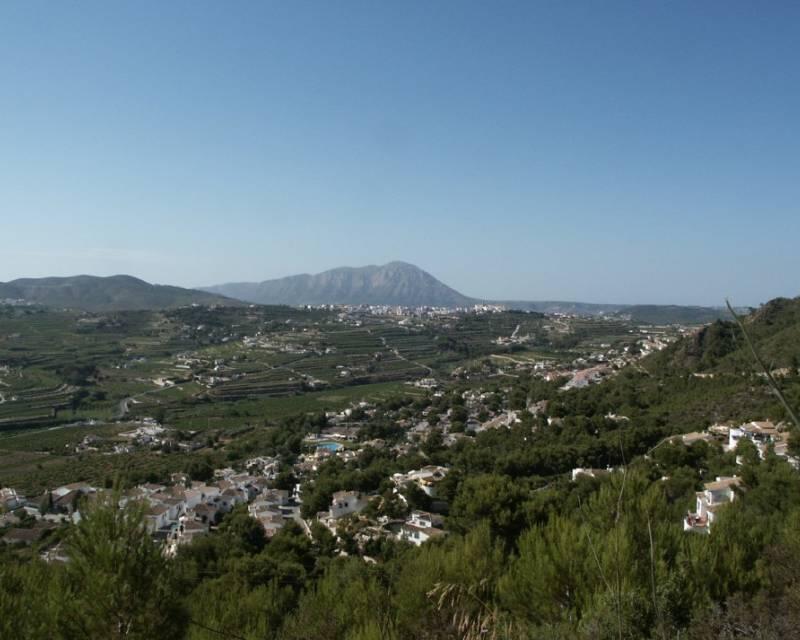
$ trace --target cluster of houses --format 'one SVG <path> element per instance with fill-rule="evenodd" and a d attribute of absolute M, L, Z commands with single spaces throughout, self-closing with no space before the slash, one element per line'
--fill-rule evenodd
<path fill-rule="evenodd" d="M 673 436 L 667 440 L 690 446 L 698 442 L 720 442 L 724 451 L 735 452 L 739 443 L 744 440 L 752 442 L 762 460 L 771 448 L 777 456 L 784 457 L 795 469 L 800 469 L 800 461 L 788 453 L 787 431 L 769 421 L 751 421 L 737 426 L 715 425 L 702 432 L 694 432 Z M 703 485 L 703 490 L 696 493 L 696 503 L 693 511 L 688 512 L 683 521 L 683 531 L 708 534 L 720 508 L 734 501 L 736 497 L 736 489 L 741 483 L 741 478 L 734 476 L 720 477 Z M 571 477 L 573 482 L 582 477 L 600 478 L 614 471 L 612 468 L 598 469 L 578 467 L 572 470 Z M 743 464 L 742 455 L 736 457 L 737 464 Z"/>
<path fill-rule="evenodd" d="M 78 482 L 56 488 L 32 500 L 9 486 L 0 490 L 0 528 L 6 528 L 5 534 L 0 539 L 1 543 L 30 545 L 41 541 L 45 535 L 62 524 L 70 522 L 77 523 L 80 519 L 79 505 L 82 500 L 96 498 L 97 490 L 86 483 Z M 48 551 L 43 555 L 47 559 L 61 559 L 60 548 Z M 24 526 L 24 521 L 33 521 L 32 526 Z"/>
<path fill-rule="evenodd" d="M 788 432 L 784 430 L 780 424 L 776 425 L 770 421 L 751 421 L 738 426 L 714 425 L 702 432 L 694 432 L 673 437 L 672 441 L 679 441 L 688 446 L 700 441 L 711 442 L 722 442 L 723 451 L 735 453 L 740 442 L 751 441 L 762 460 L 770 449 L 777 455 L 784 458 L 796 469 L 800 469 L 800 460 L 788 453 Z M 736 497 L 736 488 L 741 484 L 741 479 L 735 475 L 730 477 L 718 477 L 712 482 L 706 483 L 702 491 L 697 492 L 695 510 L 688 513 L 683 522 L 684 531 L 704 533 L 709 532 L 720 507 L 734 501 Z M 737 455 L 736 460 L 737 464 L 744 464 L 742 455 Z"/>
<path fill-rule="evenodd" d="M 173 450 L 177 450 L 189 452 L 202 448 L 205 443 L 201 440 L 180 440 L 176 439 L 174 430 L 165 428 L 152 418 L 145 418 L 134 424 L 133 429 L 119 433 L 112 438 L 103 438 L 91 433 L 85 435 L 81 441 L 75 445 L 65 445 L 76 453 L 103 452 L 107 454 L 124 454 L 131 453 L 139 449 L 161 449 L 168 446 Z M 90 427 L 100 423 L 91 420 L 79 424 Z M 189 432 L 190 436 L 196 435 L 196 432 Z"/>
<path fill-rule="evenodd" d="M 145 483 L 132 488 L 120 497 L 120 507 L 134 501 L 143 505 L 147 529 L 154 539 L 163 542 L 166 556 L 173 556 L 179 547 L 209 533 L 224 515 L 239 505 L 246 505 L 249 514 L 260 523 L 267 536 L 272 536 L 284 527 L 287 521 L 293 519 L 310 535 L 310 527 L 299 516 L 299 485 L 291 491 L 273 486 L 280 469 L 279 460 L 269 457 L 257 457 L 246 461 L 243 472 L 229 468 L 214 470 L 214 480 L 198 482 L 181 473 L 172 475 L 170 484 Z M 79 482 L 55 488 L 33 502 L 11 488 L 0 489 L 0 528 L 6 527 L 3 542 L 30 544 L 40 541 L 47 532 L 64 523 L 78 523 L 81 518 L 80 510 L 86 501 L 93 501 L 105 491 L 84 482 Z M 404 519 L 383 522 L 368 535 L 389 536 L 417 545 L 433 538 L 445 535 L 442 516 L 427 512 L 413 511 Z M 339 491 L 334 493 L 328 510 L 317 514 L 317 519 L 335 533 L 342 518 L 362 512 L 374 498 L 358 491 Z M 404 500 L 403 493 L 409 484 L 414 484 L 433 500 L 437 497 L 436 485 L 447 476 L 447 467 L 431 465 L 392 476 L 398 496 Z M 59 544 L 43 550 L 42 557 L 49 561 L 66 561 L 63 549 Z M 15 528 L 25 516 L 35 519 L 35 525 Z M 302 473 L 302 459 L 294 469 Z"/>
<path fill-rule="evenodd" d="M 722 442 L 723 450 L 727 452 L 736 451 L 740 441 L 749 441 L 754 445 L 759 455 L 763 459 L 771 448 L 776 455 L 785 458 L 795 469 L 800 469 L 800 460 L 789 453 L 788 440 L 789 432 L 784 429 L 782 424 L 775 425 L 772 421 L 752 421 L 736 426 L 716 424 L 701 432 L 694 432 L 672 437 L 676 441 L 680 441 L 689 446 L 699 441 L 714 442 Z M 743 464 L 742 456 L 737 456 L 737 464 Z"/>
<path fill-rule="evenodd" d="M 569 380 L 560 389 L 567 391 L 567 390 L 583 388 L 600 382 L 606 377 L 610 375 L 613 370 L 607 365 L 602 364 L 575 371 Z"/>
<path fill-rule="evenodd" d="M 441 515 L 419 510 L 412 510 L 404 520 L 391 520 L 387 518 L 380 519 L 381 526 L 375 527 L 369 527 L 360 533 L 361 542 L 378 537 L 391 537 L 419 546 L 431 539 L 446 535 L 444 528 L 444 520 Z M 341 491 L 333 494 L 331 505 L 328 511 L 318 513 L 316 519 L 336 534 L 338 522 L 344 517 L 359 513 L 365 509 L 370 502 L 371 498 L 357 491 Z"/>
<path fill-rule="evenodd" d="M 148 484 L 138 486 L 125 497 L 129 500 L 144 500 L 147 504 L 146 520 L 148 528 L 155 538 L 165 540 L 168 552 L 173 555 L 179 545 L 191 542 L 196 536 L 207 534 L 211 527 L 217 524 L 220 518 L 238 505 L 248 505 L 248 512 L 261 523 L 267 536 L 272 536 L 284 526 L 286 520 L 292 518 L 290 491 L 274 489 L 271 485 L 277 470 L 277 462 L 260 458 L 247 462 L 248 471 L 238 472 L 228 468 L 215 471 L 215 481 L 203 482 L 192 482 L 182 474 L 174 474 L 172 486 Z"/>
<path fill-rule="evenodd" d="M 642 335 L 635 340 L 635 346 L 614 347 L 609 343 L 600 344 L 600 350 L 576 358 L 569 364 L 559 364 L 554 361 L 543 360 L 537 361 L 513 360 L 515 370 L 526 371 L 547 381 L 567 380 L 560 389 L 565 391 L 582 388 L 602 381 L 624 367 L 654 352 L 662 350 L 677 340 L 679 335 L 683 334 L 688 330 L 683 327 L 655 330 L 651 327 L 638 329 Z M 578 317 L 570 314 L 554 314 L 551 318 L 551 324 L 544 325 L 542 329 L 563 333 L 570 333 L 569 321 Z M 511 336 L 497 338 L 494 342 L 499 345 L 510 345 L 523 343 L 529 340 L 529 336 L 522 335 L 516 330 Z"/>
<path fill-rule="evenodd" d="M 229 468 L 216 470 L 214 481 L 193 482 L 184 474 L 173 474 L 170 485 L 148 483 L 136 486 L 121 496 L 120 507 L 134 500 L 144 504 L 146 527 L 154 538 L 163 541 L 167 554 L 174 554 L 177 547 L 209 532 L 222 516 L 241 504 L 247 504 L 249 512 L 261 523 L 267 535 L 271 536 L 283 526 L 286 520 L 293 517 L 290 492 L 271 487 L 278 472 L 279 462 L 273 458 L 259 457 L 246 462 L 247 471 L 237 472 Z M 53 489 L 36 500 L 30 500 L 11 488 L 0 489 L 0 506 L 4 512 L 0 519 L 0 527 L 19 524 L 22 515 L 52 526 L 67 522 L 78 523 L 81 517 L 80 509 L 85 500 L 94 500 L 103 492 L 87 483 L 78 482 Z M 35 526 L 32 533 L 26 533 L 29 529 L 9 530 L 1 539 L 7 543 L 22 542 L 29 544 L 40 539 L 44 527 Z"/>

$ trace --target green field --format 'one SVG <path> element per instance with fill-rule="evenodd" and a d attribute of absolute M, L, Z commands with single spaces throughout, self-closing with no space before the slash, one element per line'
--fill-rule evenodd
<path fill-rule="evenodd" d="M 617 320 L 569 318 L 554 320 L 541 315 L 514 312 L 401 318 L 284 307 L 190 307 L 168 311 L 117 312 L 101 314 L 4 307 L 0 309 L 0 482 L 16 482 L 31 489 L 72 477 L 106 480 L 115 469 L 133 465 L 139 470 L 180 468 L 188 454 L 148 452 L 108 455 L 111 444 L 126 420 L 151 417 L 181 433 L 205 433 L 228 440 L 240 430 L 267 428 L 290 416 L 342 409 L 360 401 L 377 402 L 398 396 L 424 393 L 408 383 L 428 376 L 448 381 L 452 372 L 491 359 L 500 373 L 507 365 L 526 366 L 541 360 L 570 360 L 604 343 L 623 344 L 632 340 L 632 327 Z M 75 453 L 75 446 L 89 433 L 105 441 L 105 452 Z M 511 335 L 525 337 L 511 345 Z M 73 426 L 94 419 L 96 424 Z"/>

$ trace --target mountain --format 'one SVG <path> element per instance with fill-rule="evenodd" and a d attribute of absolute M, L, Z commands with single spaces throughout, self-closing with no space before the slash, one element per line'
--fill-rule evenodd
<path fill-rule="evenodd" d="M 0 284 L 0 299 L 20 299 L 50 307 L 79 309 L 89 311 L 110 311 L 169 308 L 194 304 L 240 304 L 238 301 L 202 291 L 171 286 L 151 284 L 131 276 L 121 275 L 106 277 L 80 275 L 70 277 L 24 278 Z"/>
<path fill-rule="evenodd" d="M 357 268 L 345 267 L 333 269 L 316 275 L 304 274 L 269 280 L 257 283 L 247 282 L 231 283 L 202 288 L 202 290 L 253 303 L 297 305 L 308 304 L 378 304 L 408 306 L 466 307 L 483 302 L 503 305 L 510 309 L 554 313 L 570 313 L 584 315 L 617 314 L 626 316 L 634 322 L 646 324 L 705 324 L 728 315 L 722 308 L 688 306 L 599 304 L 557 301 L 497 301 L 483 300 L 466 296 L 447 286 L 428 273 L 413 265 L 399 261 L 380 266 L 368 266 Z"/>
<path fill-rule="evenodd" d="M 444 284 L 428 273 L 413 265 L 398 261 L 379 266 L 372 265 L 358 268 L 341 267 L 313 275 L 305 274 L 292 276 L 255 283 L 232 283 L 204 288 L 202 290 L 254 303 L 299 305 L 304 304 L 379 304 L 409 306 L 440 306 L 447 307 L 470 306 L 480 301 L 465 296 Z"/>

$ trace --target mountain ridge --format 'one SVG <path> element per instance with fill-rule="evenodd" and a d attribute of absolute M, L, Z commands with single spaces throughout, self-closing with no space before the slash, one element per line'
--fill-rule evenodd
<path fill-rule="evenodd" d="M 724 309 L 710 307 L 671 305 L 634 305 L 587 303 L 563 301 L 517 301 L 491 300 L 467 296 L 441 282 L 429 273 L 414 265 L 403 261 L 394 261 L 381 265 L 368 265 L 361 267 L 339 267 L 315 274 L 304 273 L 256 282 L 235 282 L 200 288 L 201 290 L 224 295 L 250 303 L 299 305 L 306 304 L 371 304 L 399 306 L 469 307 L 481 303 L 502 305 L 513 309 L 552 313 L 570 313 L 594 315 L 605 313 L 630 315 L 633 320 L 651 324 L 671 323 L 700 324 L 713 321 L 724 315 Z M 389 278 L 399 278 L 394 284 L 388 283 Z M 369 284 L 377 285 L 367 290 Z"/>
<path fill-rule="evenodd" d="M 625 314 L 634 321 L 649 324 L 706 324 L 727 315 L 722 308 L 672 305 L 634 305 L 587 303 L 563 301 L 513 301 L 489 300 L 467 296 L 443 283 L 427 272 L 407 262 L 394 261 L 383 265 L 369 265 L 361 267 L 340 267 L 316 274 L 301 274 L 259 282 L 237 282 L 191 289 L 168 285 L 152 284 L 130 275 L 99 276 L 83 275 L 63 277 L 21 278 L 0 284 L 0 299 L 20 299 L 50 307 L 72 308 L 95 312 L 168 308 L 193 304 L 240 305 L 246 303 L 278 305 L 363 304 L 401 306 L 470 307 L 476 304 L 498 304 L 510 309 L 535 311 L 545 313 L 573 313 L 581 315 Z"/>
<path fill-rule="evenodd" d="M 99 276 L 79 275 L 75 276 L 32 278 L 21 278 L 6 282 L 0 282 L 0 299 L 19 299 L 49 307 L 72 308 L 95 312 L 133 310 L 146 310 L 177 307 L 192 304 L 215 304 L 242 305 L 240 301 L 198 290 L 166 285 L 152 284 L 130 275 Z"/>

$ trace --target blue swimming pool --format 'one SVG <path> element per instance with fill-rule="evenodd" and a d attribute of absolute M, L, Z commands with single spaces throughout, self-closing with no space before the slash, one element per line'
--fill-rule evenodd
<path fill-rule="evenodd" d="M 343 448 L 343 445 L 335 442 L 325 442 L 317 444 L 317 449 L 324 449 L 329 451 L 334 452 L 338 451 Z"/>

